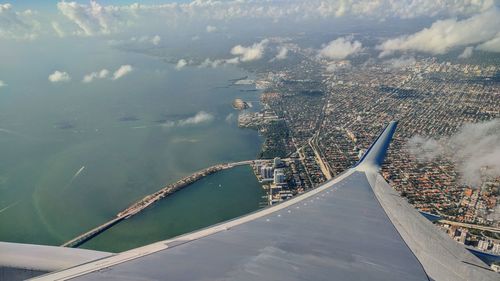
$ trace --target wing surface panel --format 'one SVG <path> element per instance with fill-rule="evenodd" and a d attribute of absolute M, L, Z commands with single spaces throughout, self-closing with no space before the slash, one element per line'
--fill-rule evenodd
<path fill-rule="evenodd" d="M 76 277 L 72 280 L 253 280 L 259 279 L 288 280 L 330 280 L 334 277 L 339 280 L 428 280 L 422 267 L 394 227 L 378 202 L 368 182 L 364 172 L 351 172 L 348 176 L 315 194 L 286 207 L 277 210 L 259 218 L 201 238 L 169 247 L 165 249 Z"/>

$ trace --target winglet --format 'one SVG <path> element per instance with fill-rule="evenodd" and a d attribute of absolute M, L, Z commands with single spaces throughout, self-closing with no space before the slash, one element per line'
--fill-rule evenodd
<path fill-rule="evenodd" d="M 356 164 L 354 168 L 363 170 L 368 169 L 374 169 L 379 170 L 383 163 L 385 156 L 393 135 L 396 129 L 398 121 L 391 121 L 387 126 L 372 144 L 362 157 Z"/>

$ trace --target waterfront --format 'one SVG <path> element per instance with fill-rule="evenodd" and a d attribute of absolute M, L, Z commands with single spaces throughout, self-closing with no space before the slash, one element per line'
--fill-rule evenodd
<path fill-rule="evenodd" d="M 195 171 L 215 164 L 255 158 L 260 149 L 261 140 L 256 131 L 237 128 L 236 111 L 230 106 L 235 97 L 253 100 L 257 92 L 239 92 L 240 86 L 228 87 L 230 79 L 246 76 L 244 72 L 231 66 L 212 69 L 185 68 L 181 72 L 158 59 L 132 54 L 107 51 L 95 47 L 86 49 L 85 54 L 96 59 L 78 64 L 78 69 L 67 69 L 70 73 L 84 73 L 110 64 L 119 65 L 128 63 L 134 66 L 134 71 L 125 79 L 117 81 L 98 81 L 88 85 L 81 83 L 75 74 L 72 82 L 62 85 L 51 85 L 46 81 L 45 69 L 33 68 L 35 73 L 28 84 L 11 78 L 8 90 L 0 96 L 1 127 L 0 150 L 3 159 L 0 165 L 0 240 L 4 241 L 58 245 L 114 217 L 122 209 L 146 195 Z M 177 233 L 199 226 L 189 218 L 198 214 L 185 212 L 175 227 L 163 226 Z M 5 62 L 5 69 L 20 73 L 32 57 L 28 56 L 25 63 L 21 60 Z M 248 212 L 259 205 L 261 187 L 250 190 L 256 195 L 249 203 L 254 207 L 243 209 Z M 158 235 L 152 240 L 142 233 L 137 234 L 136 245 L 165 237 Z M 158 221 L 148 220 L 140 226 L 147 233 L 149 228 L 158 230 Z M 58 53 L 64 58 L 71 59 L 73 52 L 82 51 L 69 49 Z M 227 218 L 231 215 L 218 214 L 206 220 L 212 223 L 221 217 Z M 192 120 L 204 112 L 209 117 L 197 123 Z M 226 198 L 214 197 L 213 205 L 221 205 Z M 26 85 L 31 83 L 40 85 L 36 92 Z M 40 56 L 40 60 L 56 60 L 50 56 Z M 146 213 L 154 215 L 158 208 L 152 208 Z M 242 188 L 248 187 L 245 182 L 241 182 Z M 253 177 L 252 171 L 243 172 Z M 111 236 L 110 241 L 120 240 Z M 243 204 L 236 200 L 237 207 Z M 141 215 L 136 220 L 148 217 Z M 10 76 L 6 71 L 4 77 Z"/>
<path fill-rule="evenodd" d="M 80 248 L 95 249 L 117 252 L 129 249 L 189 232 L 251 212 L 266 204 L 265 193 L 249 166 L 240 166 L 213 174 L 203 178 L 199 181 L 157 202 L 151 207 L 111 228 L 82 246 Z"/>
<path fill-rule="evenodd" d="M 64 243 L 60 246 L 67 247 L 77 247 L 85 243 L 111 227 L 126 219 L 128 219 L 156 203 L 166 197 L 184 188 L 186 188 L 205 177 L 218 172 L 238 166 L 248 165 L 255 162 L 253 159 L 248 161 L 243 161 L 231 163 L 220 164 L 212 166 L 196 172 L 164 187 L 155 193 L 148 195 L 136 202 L 117 214 L 116 217 Z M 82 168 L 77 173 L 77 174 L 84 169 Z"/>

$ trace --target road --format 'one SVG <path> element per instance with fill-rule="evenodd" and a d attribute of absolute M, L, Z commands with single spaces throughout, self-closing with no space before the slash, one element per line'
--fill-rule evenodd
<path fill-rule="evenodd" d="M 472 229 L 476 229 L 480 230 L 487 231 L 495 233 L 500 233 L 500 228 L 494 227 L 485 226 L 473 224 L 463 223 L 446 220 L 439 220 L 440 223 L 458 226 Z"/>

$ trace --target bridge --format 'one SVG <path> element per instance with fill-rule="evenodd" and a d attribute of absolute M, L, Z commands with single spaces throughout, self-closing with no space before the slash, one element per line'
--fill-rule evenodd
<path fill-rule="evenodd" d="M 203 169 L 181 179 L 174 183 L 168 185 L 153 194 L 148 195 L 136 202 L 117 214 L 115 218 L 100 225 L 68 241 L 61 245 L 63 247 L 68 247 L 75 248 L 90 240 L 118 223 L 139 213 L 156 202 L 173 193 L 199 180 L 204 177 L 219 171 L 232 168 L 238 166 L 249 165 L 260 161 L 264 162 L 269 160 L 247 160 L 243 161 L 229 163 L 219 164 Z"/>
<path fill-rule="evenodd" d="M 486 226 L 474 224 L 465 223 L 457 222 L 446 220 L 439 220 L 440 223 L 448 224 L 471 229 L 475 229 L 483 231 L 487 231 L 500 234 L 500 228 L 496 227 Z"/>

